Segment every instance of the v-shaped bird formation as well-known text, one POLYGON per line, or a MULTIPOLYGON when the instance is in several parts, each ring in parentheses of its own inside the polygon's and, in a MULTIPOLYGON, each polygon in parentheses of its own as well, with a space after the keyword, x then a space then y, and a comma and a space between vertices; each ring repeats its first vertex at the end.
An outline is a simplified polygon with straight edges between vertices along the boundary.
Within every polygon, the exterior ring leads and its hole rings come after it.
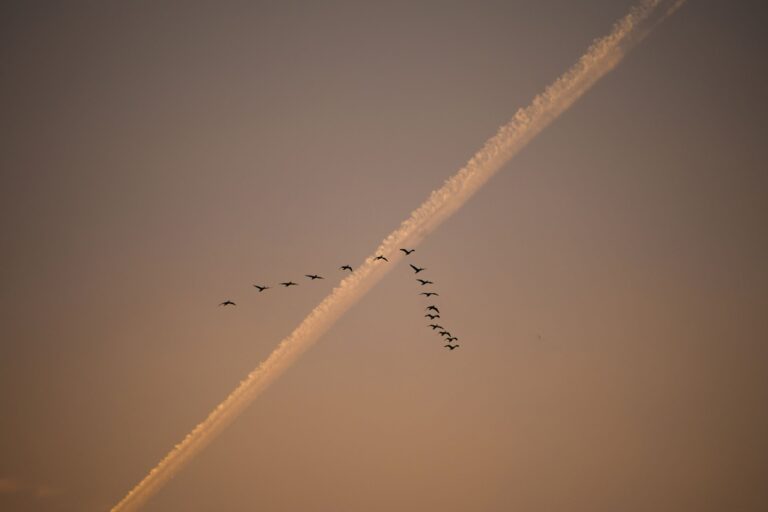
MULTIPOLYGON (((441 342, 446 342, 444 347, 451 351, 461 346, 455 342, 459 339, 440 324, 434 322, 438 319, 441 319, 441 312, 438 306, 434 304, 429 304, 425 309, 424 317, 433 323, 428 324, 432 331, 440 336, 441 342)), ((436 284, 431 280, 417 277, 416 280, 419 284, 419 288, 436 284)), ((428 298, 440 296, 437 292, 428 289, 419 293, 419 295, 428 298)), ((311 282, 318 280, 324 280, 325 278, 318 274, 306 274, 303 276, 311 282)), ((260 293, 271 289, 271 286, 263 284, 253 284, 253 287, 260 293)), ((419 267, 413 264, 408 264, 415 274, 420 274, 428 269, 424 267, 419 267)), ((286 288, 294 286, 299 286, 299 283, 290 280, 277 283, 286 288)), ((339 267, 338 270, 344 272, 355 272, 351 265, 346 264, 339 267)), ((388 263, 389 259, 384 255, 376 255, 373 260, 388 263)), ((236 306, 235 302, 229 299, 220 303, 219 306, 236 306)), ((401 248, 400 250, 407 256, 411 255, 416 249, 401 248)))

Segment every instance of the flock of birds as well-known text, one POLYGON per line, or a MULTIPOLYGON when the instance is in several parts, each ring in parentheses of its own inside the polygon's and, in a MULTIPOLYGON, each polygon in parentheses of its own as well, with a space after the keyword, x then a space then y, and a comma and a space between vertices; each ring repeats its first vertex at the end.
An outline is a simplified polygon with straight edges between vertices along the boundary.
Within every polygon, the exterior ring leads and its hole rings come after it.
MULTIPOLYGON (((427 325, 434 332, 439 334, 442 340, 447 343, 443 347, 452 351, 460 346, 457 342, 458 338, 454 336, 443 326, 434 322, 441 317, 441 312, 437 305, 431 304, 425 307, 424 317, 429 319, 432 323, 427 325)), ((422 287, 435 284, 432 280, 416 277, 416 280, 422 287)), ((419 295, 429 298, 440 295, 438 293, 428 289, 425 291, 421 291, 419 295)), ((271 286, 259 284, 253 284, 253 287, 257 289, 259 293, 271 289, 271 286)), ((305 274, 305 277, 312 281, 325 279, 319 274, 305 274)), ((416 276, 427 269, 410 264, 411 268, 416 276)), ((298 283, 291 281, 277 283, 286 288, 299 285, 298 283)), ((373 258, 374 261, 390 262, 385 255, 378 255, 373 258)), ((354 272, 351 265, 346 264, 339 267, 339 270, 343 271, 354 272)), ((235 302, 231 300, 225 300, 218 305, 221 306, 236 306, 235 302)), ((406 257, 413 253, 415 249, 400 248, 406 257)))

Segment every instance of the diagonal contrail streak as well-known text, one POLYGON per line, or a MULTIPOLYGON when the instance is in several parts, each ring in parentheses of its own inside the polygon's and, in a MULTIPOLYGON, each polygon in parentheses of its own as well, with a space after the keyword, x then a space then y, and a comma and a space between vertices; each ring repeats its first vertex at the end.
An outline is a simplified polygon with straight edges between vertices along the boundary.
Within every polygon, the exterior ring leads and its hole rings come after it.
POLYGON ((535 98, 529 106, 518 110, 511 121, 498 130, 459 172, 450 178, 381 243, 374 254, 387 254, 391 260, 391 264, 377 264, 370 258, 339 284, 259 366, 248 375, 226 399, 222 402, 157 464, 123 499, 112 508, 113 512, 135 510, 143 504, 240 414, 260 393, 279 376, 402 258, 398 247, 414 246, 458 209, 518 152, 550 123, 566 110, 597 81, 616 66, 630 48, 636 44, 659 23, 683 4, 685 0, 644 0, 615 24, 610 34, 594 42, 578 62, 535 98))

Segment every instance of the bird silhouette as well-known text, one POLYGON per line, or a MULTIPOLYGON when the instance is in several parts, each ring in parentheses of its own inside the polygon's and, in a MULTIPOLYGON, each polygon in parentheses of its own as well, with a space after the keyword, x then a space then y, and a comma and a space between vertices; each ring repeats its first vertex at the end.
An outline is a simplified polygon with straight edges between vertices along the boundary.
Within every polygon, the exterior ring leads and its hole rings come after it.
POLYGON ((456 341, 459 339, 456 337, 448 336, 450 337, 445 338, 445 342, 446 341, 450 343, 451 342, 456 341))
POLYGON ((448 344, 443 346, 445 347, 452 351, 453 350, 459 347, 459 345, 452 345, 448 344))
POLYGON ((410 249, 400 248, 400 252, 401 250, 407 256, 414 252, 416 250, 414 249, 410 249))
POLYGON ((438 308, 434 305, 431 305, 425 308, 426 310, 430 310, 434 311, 439 314, 440 312, 438 308))
POLYGON ((420 282, 422 286, 424 285, 433 284, 435 283, 429 280, 419 279, 417 278, 416 280, 420 282))
POLYGON ((290 281, 286 282, 281 282, 280 284, 287 288, 288 287, 293 286, 297 286, 298 284, 294 282, 290 281))
POLYGON ((439 294, 435 292, 423 292, 419 294, 428 297, 435 296, 439 296, 439 294))
POLYGON ((450 337, 451 335, 452 334, 448 331, 442 331, 439 333, 441 336, 445 336, 450 337))
POLYGON ((262 292, 270 288, 269 286, 263 286, 254 284, 253 286, 258 289, 259 292, 262 292))
POLYGON ((352 267, 349 265, 344 265, 340 267, 339 266, 339 270, 344 270, 353 271, 352 267))
POLYGON ((375 260, 383 260, 387 262, 389 262, 389 261, 385 256, 381 255, 377 255, 374 259, 375 260))
POLYGON ((431 324, 427 327, 431 327, 434 330, 439 329, 443 329, 444 327, 438 324, 431 324))
POLYGON ((431 320, 433 320, 437 318, 440 318, 440 315, 436 314, 425 314, 424 317, 428 317, 431 320))
POLYGON ((227 300, 219 304, 219 306, 230 306, 228 305, 237 306, 235 305, 237 304, 230 300, 227 300))
POLYGON ((317 275, 312 274, 314 275, 305 275, 305 277, 309 278, 312 280, 321 279, 325 279, 321 276, 317 275))
POLYGON ((410 264, 410 266, 414 271, 417 274, 422 271, 427 269, 425 268, 420 268, 412 264, 410 264))

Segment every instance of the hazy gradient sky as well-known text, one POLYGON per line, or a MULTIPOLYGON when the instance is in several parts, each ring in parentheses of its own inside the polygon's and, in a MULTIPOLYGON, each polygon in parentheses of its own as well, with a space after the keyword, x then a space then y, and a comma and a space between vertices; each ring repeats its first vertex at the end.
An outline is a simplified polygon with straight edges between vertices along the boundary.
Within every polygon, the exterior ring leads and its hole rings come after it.
MULTIPOLYGON (((339 264, 357 264, 515 112, 567 68, 634 3, 622 0, 523 0, 484 2, 68 2, 3 2, 0 8, 0 255, 0 510, 99 511, 112 506, 264 357, 337 282, 339 264), (299 288, 255 293, 251 283, 301 282, 299 288), (302 275, 317 272, 329 279, 309 284, 302 275), (237 308, 216 307, 229 297, 237 308)), ((691 0, 411 255, 437 284, 444 319, 461 338, 461 349, 449 353, 425 326, 417 285, 406 267, 397 268, 234 424, 147 505, 146 511, 647 511, 761 511, 768 508, 768 186, 766 17, 761 1, 691 0)))

